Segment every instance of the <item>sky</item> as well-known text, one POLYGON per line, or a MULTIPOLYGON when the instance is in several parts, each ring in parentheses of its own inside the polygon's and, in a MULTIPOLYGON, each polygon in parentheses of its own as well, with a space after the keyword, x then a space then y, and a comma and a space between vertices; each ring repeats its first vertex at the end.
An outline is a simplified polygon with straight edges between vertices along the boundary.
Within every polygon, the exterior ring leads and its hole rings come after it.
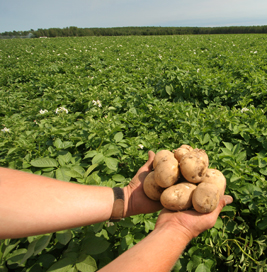
POLYGON ((267 0, 0 0, 0 33, 7 31, 24 31, 41 28, 45 29, 50 28, 63 28, 74 26, 82 28, 103 27, 147 26, 195 26, 199 27, 240 26, 267 25, 267 0))

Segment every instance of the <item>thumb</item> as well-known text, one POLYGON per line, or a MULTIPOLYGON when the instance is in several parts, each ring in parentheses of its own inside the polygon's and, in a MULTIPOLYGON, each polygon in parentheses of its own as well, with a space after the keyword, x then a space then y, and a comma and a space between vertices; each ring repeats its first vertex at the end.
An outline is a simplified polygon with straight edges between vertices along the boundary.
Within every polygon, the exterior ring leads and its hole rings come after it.
POLYGON ((153 168, 153 163, 155 155, 155 154, 154 152, 150 150, 149 152, 148 150, 148 159, 144 166, 146 166, 148 171, 151 171, 153 168))
POLYGON ((220 211, 227 205, 232 203, 233 202, 233 198, 229 195, 224 195, 220 200, 218 207, 218 208, 220 211))

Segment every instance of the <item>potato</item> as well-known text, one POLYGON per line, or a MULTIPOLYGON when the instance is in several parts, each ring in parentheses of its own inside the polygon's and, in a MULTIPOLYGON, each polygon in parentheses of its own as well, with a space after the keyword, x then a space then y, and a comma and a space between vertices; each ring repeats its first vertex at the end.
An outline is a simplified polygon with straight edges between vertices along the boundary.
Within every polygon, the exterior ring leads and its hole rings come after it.
POLYGON ((170 210, 177 211, 188 209, 192 207, 192 199, 193 191, 198 187, 194 184, 186 182, 182 182, 182 183, 177 184, 170 187, 164 190, 160 198, 161 204, 166 208, 170 210))
POLYGON ((171 151, 167 150, 162 150, 158 152, 157 152, 154 158, 153 164, 153 168, 155 169, 157 165, 160 160, 168 160, 168 158, 170 158, 174 157, 174 155, 171 151))
POLYGON ((154 171, 155 172, 155 176, 154 177, 156 182, 160 187, 165 188, 169 187, 176 183, 178 181, 179 173, 178 161, 174 157, 163 158, 158 162, 154 171))
POLYGON ((143 184, 143 189, 146 195, 151 199, 159 202, 161 194, 165 190, 156 184, 154 177, 154 171, 151 171, 146 177, 143 184))
POLYGON ((208 157, 205 151, 201 149, 194 149, 194 150, 187 153, 182 157, 180 164, 180 169, 182 174, 187 181, 194 183, 200 183, 203 179, 205 176, 207 169, 208 169, 209 161, 208 157))
POLYGON ((193 150, 193 148, 191 146, 187 145, 182 145, 177 149, 175 150, 174 154, 175 158, 179 161, 177 162, 180 162, 183 156, 187 153, 193 150))
POLYGON ((214 184, 217 186, 220 192, 220 199, 224 194, 226 186, 226 179, 223 174, 223 173, 216 169, 214 169, 208 168, 205 176, 202 181, 202 182, 214 184))
POLYGON ((194 190, 192 198, 192 203, 195 210, 200 213, 207 213, 211 212, 217 208, 220 198, 220 191, 216 184, 205 182, 200 182, 202 183, 198 184, 196 189, 194 190))

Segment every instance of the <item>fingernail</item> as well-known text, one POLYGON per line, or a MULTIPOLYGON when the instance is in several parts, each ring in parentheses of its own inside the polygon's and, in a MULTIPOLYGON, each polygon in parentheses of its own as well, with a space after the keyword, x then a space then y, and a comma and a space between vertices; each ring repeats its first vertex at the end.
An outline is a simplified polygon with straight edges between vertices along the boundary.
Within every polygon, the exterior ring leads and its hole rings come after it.
POLYGON ((233 198, 231 196, 227 195, 225 195, 224 198, 226 205, 229 204, 231 204, 233 202, 233 198))

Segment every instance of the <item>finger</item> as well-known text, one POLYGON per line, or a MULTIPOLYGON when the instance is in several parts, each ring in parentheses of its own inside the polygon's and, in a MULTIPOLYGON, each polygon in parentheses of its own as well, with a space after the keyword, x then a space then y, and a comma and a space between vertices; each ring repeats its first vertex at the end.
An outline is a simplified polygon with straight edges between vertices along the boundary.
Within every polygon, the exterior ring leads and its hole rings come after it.
POLYGON ((148 158, 147 162, 143 165, 145 171, 151 171, 153 168, 153 163, 155 155, 155 153, 154 152, 150 150, 148 153, 148 158))
POLYGON ((220 201, 217 208, 216 209, 217 213, 219 214, 223 208, 227 205, 232 203, 233 202, 233 198, 229 195, 224 195, 220 200, 220 201))
POLYGON ((233 198, 229 195, 224 195, 223 198, 225 202, 225 205, 231 204, 233 202, 233 198))

